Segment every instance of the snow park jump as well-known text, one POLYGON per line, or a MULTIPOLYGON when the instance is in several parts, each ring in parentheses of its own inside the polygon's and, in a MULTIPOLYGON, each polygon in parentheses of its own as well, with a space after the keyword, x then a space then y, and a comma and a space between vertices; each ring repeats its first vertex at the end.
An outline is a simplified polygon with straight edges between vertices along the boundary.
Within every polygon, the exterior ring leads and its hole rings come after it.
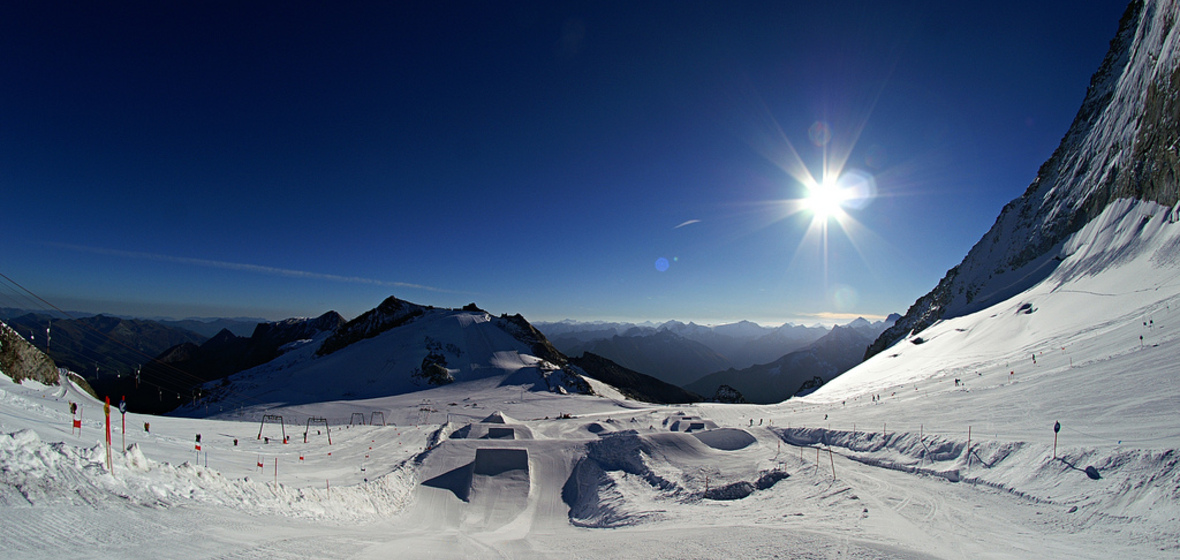
POLYGON ((267 8, 176 3, 109 14, 101 7, 10 3, 1 19, 4 140, 7 233, 0 285, 0 558, 470 558, 1171 559, 1180 556, 1180 399, 1180 0, 1130 2, 895 5, 863 2, 852 15, 824 3, 760 3, 619 7, 464 3, 399 10, 373 2, 360 13, 332 5, 267 8), (581 318, 533 323, 520 314, 441 304, 471 293, 539 316, 581 318), (123 301, 143 315, 165 304, 180 320, 71 310, 123 301), (851 122, 840 111, 860 98, 903 120, 851 122), (275 320, 243 317, 302 310, 340 296, 343 312, 275 320), (727 92, 730 68, 742 68, 758 92, 727 92), (121 435, 112 439, 109 403, 125 396, 121 435), (223 281, 250 290, 229 302, 212 301, 223 281), (38 283, 28 290, 7 274, 20 265, 38 283), (978 170, 1010 159, 1026 166, 983 175, 978 170), (302 438, 286 435, 285 422, 306 426, 302 438), (709 318, 746 316, 782 326, 709 318), (1098 71, 1073 84, 1077 67, 1098 71))

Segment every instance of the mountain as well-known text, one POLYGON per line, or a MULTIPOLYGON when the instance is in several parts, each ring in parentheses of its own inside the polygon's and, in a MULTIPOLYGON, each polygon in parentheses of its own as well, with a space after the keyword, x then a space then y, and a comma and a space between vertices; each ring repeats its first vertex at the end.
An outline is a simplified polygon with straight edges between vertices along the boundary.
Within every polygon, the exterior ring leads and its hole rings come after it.
POLYGON ((520 386, 533 391, 592 394, 591 386, 549 341, 520 315, 493 316, 472 304, 458 310, 419 305, 390 296, 378 306, 332 331, 323 331, 268 362, 233 375, 222 382, 203 386, 206 398, 181 408, 179 415, 200 415, 243 404, 272 403, 291 404, 386 397, 454 383, 473 382, 503 386, 520 386))
POLYGON ((265 323, 266 319, 234 318, 190 318, 181 320, 170 320, 164 319, 158 320, 161 324, 193 331, 210 338, 215 336, 223 330, 227 330, 238 336, 250 336, 258 324, 265 323))
POLYGON ((804 326, 787 323, 758 338, 748 341, 736 352, 729 354, 735 368, 748 367, 755 364, 763 364, 774 360, 786 354, 805 347, 819 339, 828 333, 830 329, 820 326, 804 326))
POLYGON ((706 345, 681 336, 670 330, 645 331, 634 329, 624 334, 583 344, 565 346, 562 351, 570 355, 580 355, 587 352, 604 357, 626 368, 649 375, 671 384, 680 385, 713 371, 730 367, 730 362, 706 345))
POLYGON ((169 348, 143 367, 140 376, 144 380, 130 378, 124 379, 111 389, 114 394, 130 395, 128 407, 134 410, 160 413, 169 411, 186 400, 195 398, 194 391, 200 385, 270 361, 294 347, 309 342, 322 333, 335 331, 346 321, 334 310, 315 318, 291 318, 280 321, 257 323, 251 337, 241 337, 225 329, 199 345, 188 342, 169 348))
MULTIPOLYGON (((669 321, 660 325, 656 330, 671 332, 686 339, 703 344, 725 359, 730 366, 739 367, 743 364, 753 363, 756 358, 747 355, 744 351, 748 345, 773 333, 773 329, 748 321, 712 326, 703 326, 691 322, 686 324, 678 321, 669 321)), ((774 356, 781 356, 784 351, 774 356)))
POLYGON ((567 344, 581 342, 588 342, 612 337, 636 328, 645 328, 654 329, 657 325, 653 323, 644 323, 640 324, 621 322, 581 322, 567 319, 559 322, 538 322, 534 325, 541 331, 560 349, 561 345, 557 341, 563 341, 567 344))
POLYGON ((1098 71, 1092 77, 1083 102, 1064 139, 1022 195, 1005 206, 993 226, 958 265, 948 271, 932 291, 918 299, 897 324, 880 336, 866 352, 866 357, 877 354, 912 333, 917 333, 942 320, 969 314, 1008 299, 1049 277, 1071 253, 1065 242, 1119 199, 1135 199, 1172 207, 1180 198, 1180 155, 1177 150, 1180 143, 1180 72, 1173 26, 1175 15, 1168 5, 1132 1, 1122 17, 1118 31, 1098 71))
POLYGON ((675 353, 682 349, 661 350, 653 342, 627 344, 608 341, 617 336, 627 338, 648 337, 661 332, 673 333, 677 337, 703 345, 724 362, 713 361, 712 365, 741 368, 757 363, 765 363, 815 341, 828 332, 823 326, 806 327, 788 323, 776 328, 766 327, 748 321, 712 326, 672 321, 659 324, 649 323, 615 323, 597 322, 583 323, 567 320, 557 323, 538 323, 538 328, 546 333, 556 348, 568 355, 578 355, 585 351, 598 353, 635 369, 666 377, 668 373, 658 373, 658 364, 654 368, 650 365, 677 359, 675 353), (655 353, 650 355, 633 354, 647 349, 655 353))
POLYGON ((58 370, 52 359, 36 348, 5 323, 0 322, 0 372, 19 384, 26 379, 38 382, 47 385, 58 385, 58 370))
POLYGON ((836 326, 827 334, 803 349, 789 353, 772 362, 738 370, 733 368, 709 374, 684 386, 687 390, 706 395, 715 395, 723 385, 737 391, 749 402, 767 404, 780 402, 798 394, 805 394, 859 364, 865 350, 872 341, 895 322, 898 316, 892 314, 887 320, 873 323, 860 318, 844 326, 836 326))
POLYGON ((205 341, 205 337, 188 330, 167 326, 154 321, 122 318, 100 315, 75 319, 58 319, 45 315, 29 314, 12 319, 8 324, 27 339, 33 340, 35 345, 44 350, 46 327, 50 328, 49 348, 46 352, 57 364, 83 376, 100 395, 118 393, 115 387, 121 380, 130 379, 140 366, 171 347, 186 343, 199 344, 205 341))
POLYGON ((660 404, 679 404, 702 401, 701 396, 656 378, 623 367, 603 357, 588 352, 579 357, 570 359, 570 363, 584 371, 588 376, 617 388, 628 398, 645 402, 660 404))

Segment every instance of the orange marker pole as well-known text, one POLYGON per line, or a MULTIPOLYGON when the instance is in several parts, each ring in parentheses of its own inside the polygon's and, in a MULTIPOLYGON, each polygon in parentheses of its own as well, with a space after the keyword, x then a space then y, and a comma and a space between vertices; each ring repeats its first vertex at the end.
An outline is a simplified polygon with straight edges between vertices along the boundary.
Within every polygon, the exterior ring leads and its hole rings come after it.
POLYGON ((108 395, 105 399, 104 409, 106 430, 106 435, 105 439, 106 447, 106 465, 109 472, 113 472, 113 462, 111 448, 110 414, 110 399, 108 395))

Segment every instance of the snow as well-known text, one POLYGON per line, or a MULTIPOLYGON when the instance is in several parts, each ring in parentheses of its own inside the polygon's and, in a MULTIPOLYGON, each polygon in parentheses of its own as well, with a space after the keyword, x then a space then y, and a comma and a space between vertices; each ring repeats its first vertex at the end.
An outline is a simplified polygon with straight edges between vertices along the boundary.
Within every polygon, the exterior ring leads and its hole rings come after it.
MULTIPOLYGON (((1054 272, 1021 294, 971 314, 946 320, 891 347, 808 396, 774 405, 657 406, 611 397, 533 391, 504 381, 540 362, 522 349, 506 351, 490 342, 464 354, 501 373, 417 392, 356 399, 273 401, 195 418, 128 415, 126 436, 114 411, 114 472, 104 468, 102 405, 67 383, 61 387, 0 382, 0 522, 10 529, 0 536, 4 553, 24 557, 97 556, 285 557, 594 558, 636 557, 971 558, 1174 558, 1180 549, 1180 431, 1180 384, 1172 367, 1180 345, 1180 225, 1169 220, 1175 209, 1144 202, 1119 201, 1062 245, 1054 272), (81 404, 82 435, 70 426, 69 400, 81 404), (327 418, 332 438, 312 423, 308 417, 327 418), (283 425, 259 422, 263 413, 283 416, 283 425), (1063 425, 1054 447, 1053 422, 1063 425)), ((445 325, 478 329, 480 315, 439 315, 428 334, 444 341, 445 325)), ((281 356, 264 371, 277 373, 310 356, 306 343, 281 356)), ((356 344, 378 347, 384 334, 356 344)))
MULTIPOLYGON (((389 332, 323 356, 314 355, 326 335, 287 345, 279 359, 235 377, 218 402, 188 409, 185 416, 146 416, 113 414, 114 466, 107 469, 102 405, 71 386, 17 385, 0 376, 0 556, 137 558, 506 557, 635 557, 1166 558, 1180 556, 1180 379, 1176 371, 1180 334, 1180 228, 1172 208, 1122 201, 1047 256, 993 284, 984 281, 1007 254, 986 255, 961 273, 985 289, 957 315, 910 336, 806 397, 774 405, 655 406, 634 402, 599 381, 590 382, 597 396, 552 394, 531 383, 545 366, 527 346, 497 330, 487 313, 430 311, 406 326, 404 341, 389 332), (403 374, 423 363, 422 340, 464 349, 446 356, 453 385, 430 387, 403 374), (71 428, 70 401, 82 404, 80 432, 71 428), (282 416, 282 425, 260 423, 264 414, 282 416), (311 418, 327 419, 324 434, 311 418)), ((1129 35, 1138 47, 1118 62, 1129 70, 1095 86, 1093 96, 1119 100, 1095 115, 1086 135, 1069 140, 1085 157, 1064 162, 1044 181, 1045 189, 1101 188, 1117 168, 1130 169, 1128 148, 1146 125, 1128 111, 1177 65, 1177 1, 1146 1, 1148 12, 1129 35)), ((1050 199, 1044 219, 1071 213, 1091 193, 1082 189, 1050 199)), ((480 216, 492 228, 513 228, 524 245, 539 227, 501 225, 514 216, 480 216)), ((522 259, 522 268, 560 279, 542 260, 522 259)), ((403 206, 393 192, 382 194, 393 222, 403 206)), ((1000 224, 1015 239, 1037 225, 1000 224)), ((739 322, 731 330, 752 337, 758 326, 739 322)), ((590 168, 596 155, 589 150, 573 159, 590 168)), ((641 185, 645 177, 618 178, 618 185, 641 185)), ((653 236, 646 246, 675 245, 653 236)), ((408 261, 402 269, 430 278, 408 261)))
MULTIPOLYGON (((117 555, 121 557, 193 556, 366 557, 747 557, 882 558, 1175 557, 1180 530, 1178 388, 1170 367, 1180 339, 1180 274, 1180 226, 1167 221, 1168 207, 1121 201, 1063 246, 1056 273, 1023 294, 973 314, 945 321, 920 334, 923 344, 904 341, 806 397, 771 406, 739 405, 652 406, 623 399, 526 391, 495 376, 394 396, 247 407, 203 419, 128 415, 127 452, 116 452, 113 474, 103 466, 102 405, 71 387, 0 384, 0 520, 13 529, 0 537, 4 551, 26 557, 117 555), (313 426, 305 444, 301 432, 309 415, 330 419, 332 444, 313 426), (67 400, 82 403, 83 435, 71 433, 67 400), (388 425, 349 425, 353 412, 385 418, 388 425), (258 423, 262 412, 283 415, 286 426, 258 423), (1053 421, 1062 421, 1057 461, 1053 460, 1053 421), (1082 471, 1090 465, 1101 475, 1094 481, 1082 471), (203 434, 200 455, 193 448, 197 433, 203 434), (500 437, 491 429, 512 430, 512 438, 500 437)), ((488 352, 485 362, 507 371, 537 363, 527 354, 488 352)), ((297 361, 306 344, 278 358, 297 361)), ((121 435, 116 411, 114 441, 119 448, 121 435)))
MULTIPOLYGON (((332 333, 321 333, 309 342, 293 346, 276 360, 231 376, 226 387, 218 381, 205 386, 213 395, 195 406, 181 408, 181 414, 193 416, 224 415, 235 411, 240 417, 260 418, 261 411, 329 400, 360 400, 414 392, 433 386, 419 372, 428 356, 438 356, 445 360, 445 368, 454 382, 489 380, 530 390, 549 390, 546 372, 557 368, 530 354, 532 350, 483 312, 422 308, 422 315, 407 324, 358 341, 323 356, 316 354, 321 345, 332 333)), ((320 416, 311 411, 300 416, 320 416)))
POLYGON ((632 401, 600 381, 589 380, 597 395, 558 394, 545 376, 554 368, 484 312, 429 309, 392 299, 354 328, 355 341, 320 357, 326 333, 290 347, 276 359, 209 388, 216 397, 167 418, 130 413, 112 418, 113 468, 107 468, 102 404, 72 386, 17 385, 0 375, 0 551, 10 557, 485 558, 705 558, 738 557, 847 558, 1176 558, 1180 553, 1180 381, 1174 369, 1180 342, 1180 208, 1120 200, 1047 253, 1016 268, 998 268, 1057 215, 1070 212, 1131 153, 1122 149, 1142 125, 1132 113, 1150 84, 1175 67, 1174 1, 1152 2, 1124 38, 1137 47, 1107 62, 1126 66, 1095 82, 1087 99, 1114 98, 1062 144, 1085 155, 1059 164, 1037 189, 1057 190, 1027 223, 1006 212, 996 224, 1009 242, 975 246, 959 274, 980 291, 972 301, 952 301, 953 316, 905 338, 806 397, 771 405, 656 406, 632 401), (433 387, 409 372, 440 354, 454 383, 433 387), (80 403, 81 431, 73 428, 70 403, 80 403))

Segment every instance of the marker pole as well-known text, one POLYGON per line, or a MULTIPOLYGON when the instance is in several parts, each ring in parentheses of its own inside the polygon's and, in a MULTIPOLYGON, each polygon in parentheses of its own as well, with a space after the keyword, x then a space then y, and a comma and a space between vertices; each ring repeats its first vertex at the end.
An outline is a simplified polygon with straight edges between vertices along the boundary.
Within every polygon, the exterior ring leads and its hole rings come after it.
POLYGON ((971 426, 969 426, 967 448, 967 470, 969 471, 970 466, 971 462, 971 426))
POLYGON ((105 399, 104 409, 106 432, 105 442, 106 446, 106 465, 109 472, 113 472, 113 462, 111 448, 110 415, 110 399, 108 395, 105 399))

